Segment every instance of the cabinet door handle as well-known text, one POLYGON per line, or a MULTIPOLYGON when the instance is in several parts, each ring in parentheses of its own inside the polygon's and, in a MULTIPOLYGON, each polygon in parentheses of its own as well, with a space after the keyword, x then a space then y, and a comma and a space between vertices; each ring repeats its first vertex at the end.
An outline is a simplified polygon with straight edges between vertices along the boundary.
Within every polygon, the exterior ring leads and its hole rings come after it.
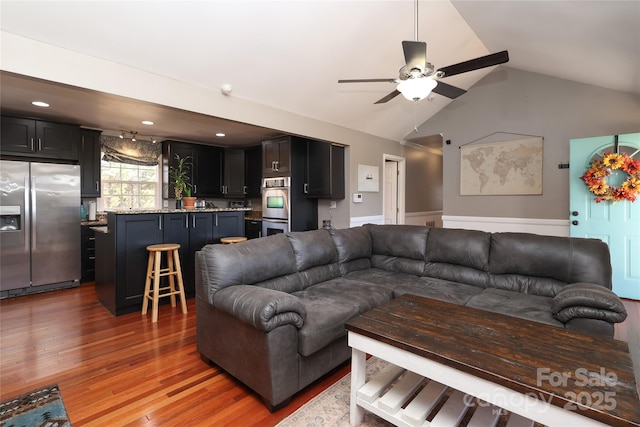
POLYGON ((160 215, 158 218, 158 226, 159 230, 162 230, 162 218, 160 215))
POLYGON ((95 183, 95 187, 96 191, 99 191, 99 183, 97 180, 95 183))
POLYGON ((246 196, 247 192, 247 186, 245 186, 247 185, 243 186, 243 194, 245 194, 246 196))
POLYGON ((32 138, 34 137, 30 138, 30 150, 33 151, 34 151, 35 147, 34 142, 34 138, 32 138))
POLYGON ((275 162, 276 166, 276 171, 279 171, 279 161, 277 161, 275 162))
POLYGON ((41 151, 42 149, 42 139, 40 138, 38 138, 38 151, 41 151))
POLYGON ((193 184, 193 193, 196 194, 197 192, 197 185, 195 184, 193 184))
POLYGON ((196 226, 196 219, 194 214, 192 217, 192 228, 194 228, 195 230, 196 226))
POLYGON ((303 188, 305 190, 303 190, 306 195, 308 192, 308 184, 306 183, 304 183, 303 188))
POLYGON ((185 228, 189 229, 187 228, 189 228, 188 219, 188 215, 185 215, 185 228))
POLYGON ((95 239, 95 237, 89 237, 88 240, 90 241, 94 241, 95 239))
POLYGON ((218 216, 216 213, 215 218, 215 226, 218 227, 218 216))

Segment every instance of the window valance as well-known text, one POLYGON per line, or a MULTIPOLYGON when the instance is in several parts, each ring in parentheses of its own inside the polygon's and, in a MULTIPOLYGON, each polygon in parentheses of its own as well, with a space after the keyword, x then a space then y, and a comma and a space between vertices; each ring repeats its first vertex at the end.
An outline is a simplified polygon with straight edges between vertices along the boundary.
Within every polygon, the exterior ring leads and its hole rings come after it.
POLYGON ((156 144, 145 140, 139 140, 133 141, 128 138, 120 138, 116 136, 101 136, 100 140, 103 154, 102 160, 130 164, 136 165, 151 166, 158 165, 161 152, 160 144, 156 144))

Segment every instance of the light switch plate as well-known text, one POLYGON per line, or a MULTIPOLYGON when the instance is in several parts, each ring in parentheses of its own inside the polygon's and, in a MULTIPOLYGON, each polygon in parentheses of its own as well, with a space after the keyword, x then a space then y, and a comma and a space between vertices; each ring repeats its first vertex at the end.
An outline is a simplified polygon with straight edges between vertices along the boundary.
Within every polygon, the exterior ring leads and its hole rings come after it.
POLYGON ((168 200, 163 200, 163 206, 164 208, 168 208, 168 200))
POLYGON ((335 209, 337 206, 337 202, 333 200, 331 202, 330 200, 329 208, 331 209, 335 209))

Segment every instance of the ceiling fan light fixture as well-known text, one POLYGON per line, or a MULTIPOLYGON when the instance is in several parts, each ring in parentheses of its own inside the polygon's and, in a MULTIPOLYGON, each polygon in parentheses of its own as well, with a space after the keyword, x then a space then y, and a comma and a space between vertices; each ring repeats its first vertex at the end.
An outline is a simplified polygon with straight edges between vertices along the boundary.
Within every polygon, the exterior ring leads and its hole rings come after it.
POLYGON ((437 81, 430 78, 415 78, 401 81, 396 88, 407 100, 418 101, 426 98, 437 85, 437 81))

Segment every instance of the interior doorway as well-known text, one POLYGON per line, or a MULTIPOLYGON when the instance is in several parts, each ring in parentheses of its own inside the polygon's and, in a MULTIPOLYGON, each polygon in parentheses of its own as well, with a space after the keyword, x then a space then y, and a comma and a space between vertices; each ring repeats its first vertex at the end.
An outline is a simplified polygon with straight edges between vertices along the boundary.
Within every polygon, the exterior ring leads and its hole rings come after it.
POLYGON ((405 158, 384 153, 383 158, 384 162, 383 175, 383 220, 384 224, 405 224, 405 186, 406 162, 405 158))

